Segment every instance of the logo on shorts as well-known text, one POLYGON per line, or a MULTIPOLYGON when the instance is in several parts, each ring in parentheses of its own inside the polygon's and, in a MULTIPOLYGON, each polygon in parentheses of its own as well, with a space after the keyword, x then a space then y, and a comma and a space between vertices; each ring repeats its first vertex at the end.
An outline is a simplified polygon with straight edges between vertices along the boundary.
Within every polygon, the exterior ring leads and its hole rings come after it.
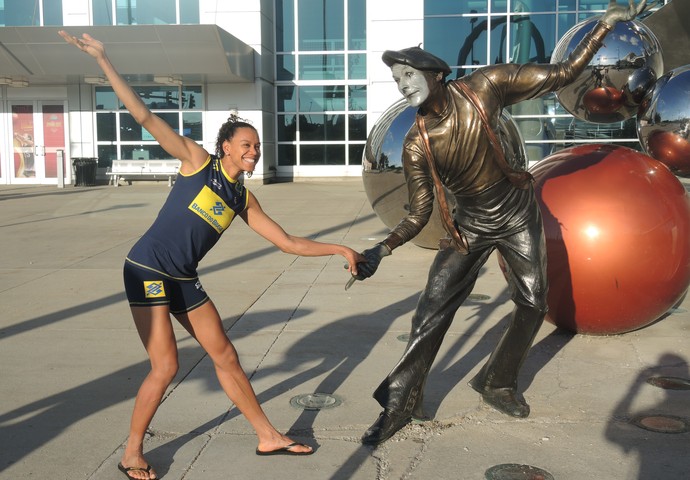
POLYGON ((145 295, 146 298, 161 298, 166 296, 165 293, 164 286, 162 281, 143 281, 144 285, 145 295))
POLYGON ((202 285, 201 285, 200 281, 196 281, 195 285, 196 289, 201 291, 204 292, 205 292, 202 285))

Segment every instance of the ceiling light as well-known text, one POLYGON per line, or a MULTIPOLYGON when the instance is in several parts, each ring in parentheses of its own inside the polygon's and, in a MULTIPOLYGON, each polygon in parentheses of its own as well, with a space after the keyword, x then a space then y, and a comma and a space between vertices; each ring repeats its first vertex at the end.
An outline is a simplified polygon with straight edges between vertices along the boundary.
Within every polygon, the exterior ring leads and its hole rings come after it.
POLYGON ((84 75, 84 82, 88 84, 97 85, 102 85, 108 82, 107 81, 103 76, 86 75, 85 77, 84 75))
POLYGON ((154 75, 154 82, 160 84, 169 85, 182 86, 182 80, 180 76, 172 75, 154 75))
POLYGON ((28 80, 24 78, 14 78, 16 79, 12 79, 12 80, 9 84, 10 87, 16 87, 20 88, 23 87, 27 87, 29 84, 28 80))
POLYGON ((11 84, 12 80, 11 77, 5 76, 0 76, 0 85, 7 85, 11 84))

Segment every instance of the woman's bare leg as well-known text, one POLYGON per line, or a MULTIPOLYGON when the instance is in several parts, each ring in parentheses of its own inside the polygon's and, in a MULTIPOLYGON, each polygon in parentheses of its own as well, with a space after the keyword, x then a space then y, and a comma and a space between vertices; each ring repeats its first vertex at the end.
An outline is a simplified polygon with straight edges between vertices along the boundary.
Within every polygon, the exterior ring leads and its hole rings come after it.
MULTIPOLYGON (((125 467, 146 467, 147 463, 143 454, 143 444, 145 434, 158 408, 167 388, 172 381, 178 370, 178 362, 176 341, 170 318, 169 308, 164 305, 154 307, 131 307, 132 313, 137 330, 147 352, 151 363, 151 370, 142 383, 137 394, 131 420, 129 435, 121 463, 125 467)), ((149 474, 139 470, 130 471, 129 475, 135 478, 148 479, 158 478, 152 468, 149 474)))
MULTIPOLYGON (((270 422, 261 407, 253 389, 245 373, 240 364, 237 352, 225 333, 220 316, 213 303, 210 301, 184 315, 175 315, 178 320, 197 340, 209 355, 213 362, 220 384, 227 395, 247 419, 256 431, 259 443, 258 448, 262 451, 269 451, 284 447, 294 442, 276 430, 270 422)), ((296 445, 290 449, 295 452, 311 452, 311 447, 296 445)))

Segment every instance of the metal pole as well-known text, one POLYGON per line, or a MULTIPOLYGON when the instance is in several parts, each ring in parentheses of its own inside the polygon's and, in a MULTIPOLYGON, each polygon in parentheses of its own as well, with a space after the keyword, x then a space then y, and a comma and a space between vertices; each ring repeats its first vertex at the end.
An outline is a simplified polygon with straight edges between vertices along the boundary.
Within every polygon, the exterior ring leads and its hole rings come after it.
POLYGON ((57 188, 64 188, 64 150, 57 150, 57 188))

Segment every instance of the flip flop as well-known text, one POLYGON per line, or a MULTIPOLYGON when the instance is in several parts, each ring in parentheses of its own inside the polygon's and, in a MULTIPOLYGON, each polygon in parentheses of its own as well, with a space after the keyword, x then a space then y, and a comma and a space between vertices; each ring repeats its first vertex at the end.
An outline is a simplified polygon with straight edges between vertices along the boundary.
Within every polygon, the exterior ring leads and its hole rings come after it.
POLYGON ((260 456, 280 455, 284 455, 301 456, 310 455, 314 453, 313 449, 305 452, 301 452, 293 451, 292 448, 296 446, 302 446, 307 447, 307 445, 298 442, 294 442, 286 446, 275 450, 267 451, 262 451, 257 448, 255 453, 260 456))
MULTIPOLYGON (((139 471, 149 473, 152 468, 152 465, 147 465, 146 468, 134 467, 123 467, 122 463, 118 463, 117 467, 122 473, 126 475, 128 479, 133 480, 141 480, 130 475, 129 472, 134 471, 139 471)), ((156 478, 150 480, 157 480, 158 477, 154 477, 156 478)))

